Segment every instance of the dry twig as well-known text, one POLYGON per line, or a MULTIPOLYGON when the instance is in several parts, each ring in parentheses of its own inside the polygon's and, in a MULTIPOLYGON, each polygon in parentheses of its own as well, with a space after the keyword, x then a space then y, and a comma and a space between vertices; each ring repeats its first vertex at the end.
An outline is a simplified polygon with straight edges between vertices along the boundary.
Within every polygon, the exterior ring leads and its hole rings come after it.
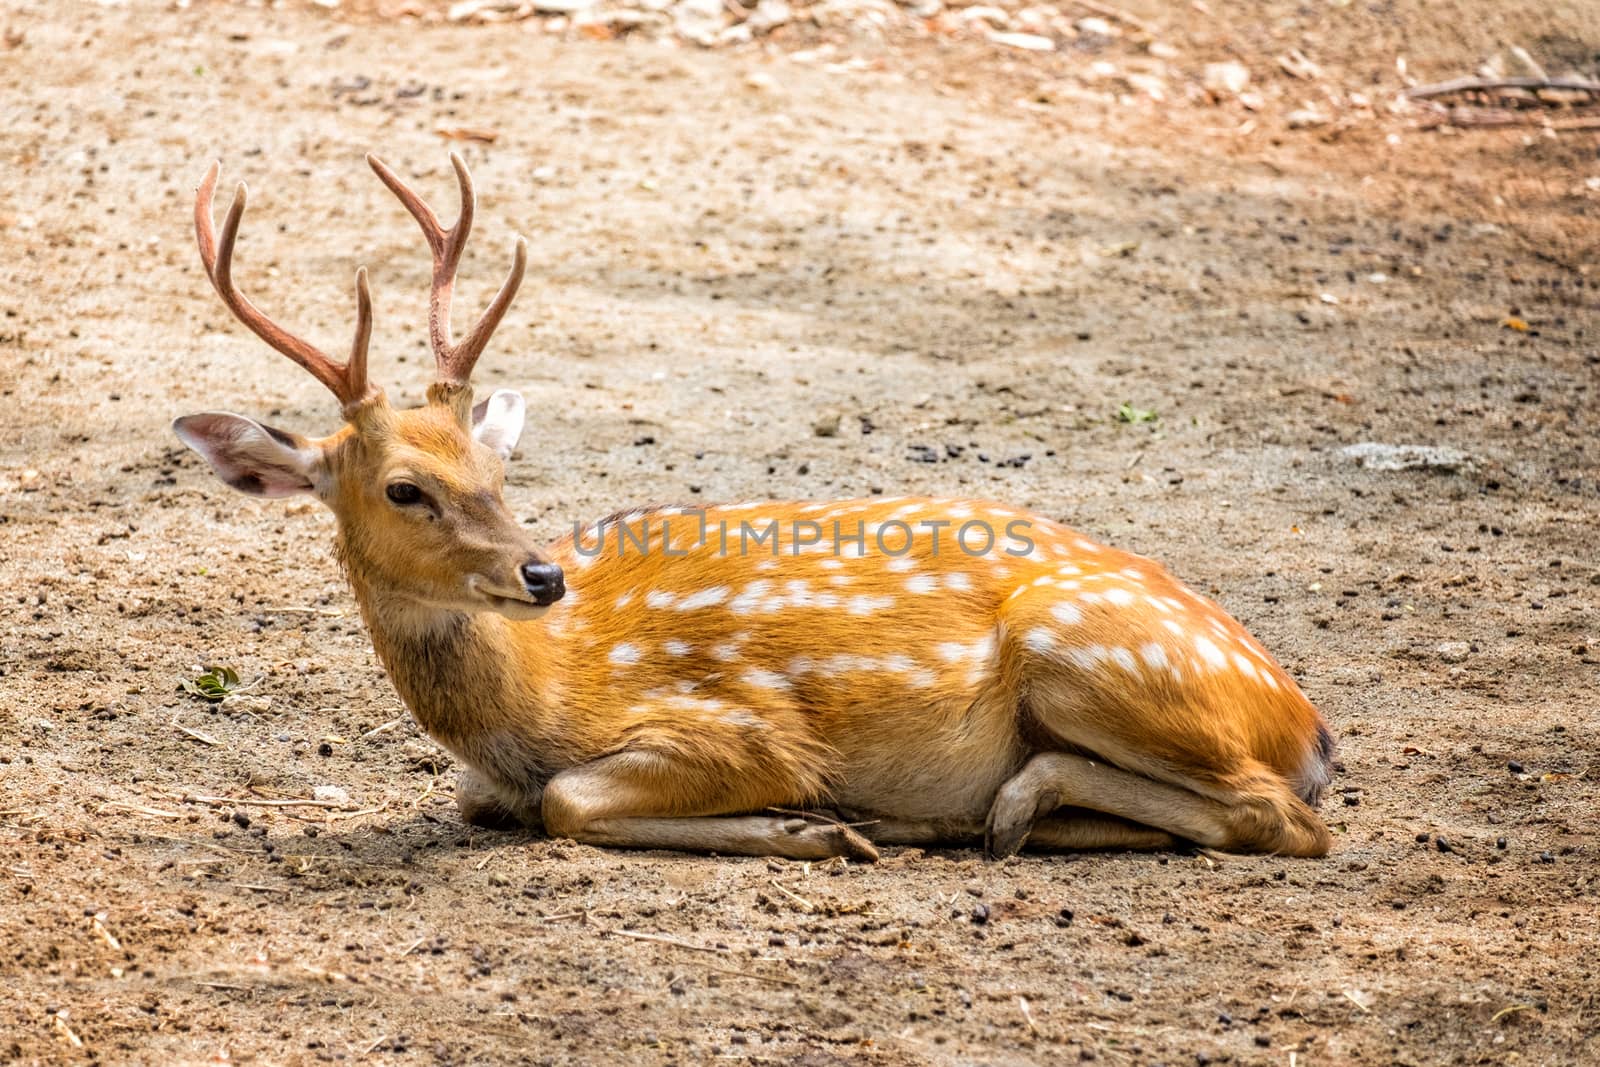
POLYGON ((1511 77, 1496 79, 1486 79, 1474 77, 1463 77, 1444 82, 1421 86, 1407 90, 1406 95, 1413 99, 1424 99, 1453 93, 1470 91, 1487 92, 1503 89, 1518 89, 1529 90, 1552 89, 1584 92, 1600 95, 1600 82, 1576 78, 1549 78, 1511 77))

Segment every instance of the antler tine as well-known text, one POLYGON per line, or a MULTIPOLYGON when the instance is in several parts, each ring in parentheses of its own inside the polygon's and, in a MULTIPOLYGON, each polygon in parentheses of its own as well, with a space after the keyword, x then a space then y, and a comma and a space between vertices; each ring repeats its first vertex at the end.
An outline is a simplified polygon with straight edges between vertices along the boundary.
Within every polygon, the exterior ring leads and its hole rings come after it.
POLYGON ((358 269, 356 281, 358 312, 355 336, 349 360, 341 365, 319 349, 286 331, 257 308, 232 282, 231 261, 248 194, 246 183, 239 182, 219 239, 214 231, 213 204, 215 188, 220 175, 220 162, 212 162, 197 190, 195 209, 196 236, 203 265, 216 291, 233 314, 262 340, 312 374, 339 399, 347 411, 377 392, 367 381, 367 360, 372 321, 372 309, 365 268, 358 269))
POLYGON ((430 341, 435 356, 439 381, 453 385, 466 385, 475 364, 504 315, 522 282, 526 261, 526 242, 519 237, 514 250, 514 263, 505 283, 468 335, 459 344, 452 341, 451 308, 456 271, 474 220, 475 198, 470 172, 459 154, 451 153, 450 158, 457 180, 461 207, 455 224, 446 230, 433 210, 386 165, 374 155, 367 155, 368 164, 420 225, 434 258, 429 310, 430 341))

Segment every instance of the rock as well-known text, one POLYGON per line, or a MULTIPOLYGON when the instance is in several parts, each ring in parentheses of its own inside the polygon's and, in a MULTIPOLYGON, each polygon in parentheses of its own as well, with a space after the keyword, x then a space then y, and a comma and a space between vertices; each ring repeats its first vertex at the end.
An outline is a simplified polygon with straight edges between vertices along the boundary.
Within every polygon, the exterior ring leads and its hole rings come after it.
POLYGON ((1232 61, 1206 64, 1201 81, 1205 89, 1215 95, 1222 96, 1236 96, 1246 88, 1250 81, 1250 73, 1243 64, 1232 61))
POLYGON ((1019 49, 1043 52, 1056 50, 1055 42, 1050 38, 1035 34, 1008 32, 992 32, 987 36, 991 42, 1019 49))
POLYGON ((837 413, 830 413, 818 419, 812 426, 814 435, 820 437, 834 437, 838 435, 841 421, 841 416, 837 413))
POLYGON ((270 697, 236 693, 226 696, 220 703, 220 707, 224 710, 231 713, 245 712, 258 714, 265 713, 271 710, 272 704, 270 697))
POLYGON ((1120 36, 1120 31, 1105 19, 1097 17, 1086 17, 1075 21, 1074 28, 1084 34, 1096 35, 1109 38, 1120 36))
POLYGON ((335 785, 320 785, 313 788, 313 799, 318 801, 338 804, 342 806, 352 805, 351 795, 343 788, 335 785))
POLYGON ((788 0, 760 0, 755 9, 743 24, 748 27, 754 35, 759 36, 789 22, 794 16, 788 0))
POLYGON ((1318 65, 1296 49, 1277 57, 1276 61, 1281 69, 1290 76, 1306 80, 1314 80, 1323 77, 1323 71, 1318 65))
POLYGON ((402 759, 409 768, 439 775, 452 766, 453 760, 449 754, 435 745, 419 739, 408 740, 402 747, 401 754, 402 759))
POLYGON ((1331 120, 1324 114, 1314 109, 1306 108, 1291 111, 1285 118, 1290 129, 1312 128, 1325 125, 1331 120))
POLYGON ((1461 450, 1440 446, 1414 445, 1399 445, 1371 442, 1362 442, 1340 449, 1340 455, 1369 470, 1390 472, 1421 469, 1453 473, 1474 470, 1478 462, 1471 455, 1461 450))
POLYGON ((725 24, 725 10, 722 0, 681 0, 672 10, 674 30, 681 38, 705 46, 714 45, 725 24))
POLYGON ((1166 84, 1163 79, 1153 75, 1136 73, 1128 73, 1123 77, 1130 87, 1156 101, 1162 101, 1166 99, 1167 93, 1166 84))
POLYGON ((1470 644, 1463 641, 1442 642, 1436 647, 1435 652, 1444 663, 1452 664, 1464 662, 1469 656, 1471 652, 1470 644))
POLYGON ((1147 47, 1148 54, 1156 58, 1166 60, 1174 60, 1180 57, 1180 51, 1175 47, 1165 42, 1159 41, 1152 41, 1147 47))
POLYGON ((516 0, 459 0, 447 10, 447 20, 454 22, 491 18, 495 15, 502 15, 515 12, 520 5, 516 0))
POLYGON ((1007 29, 1013 24, 1010 14, 1004 10, 996 7, 983 5, 975 5, 961 10, 959 16, 964 21, 969 22, 981 20, 990 24, 991 28, 1007 29))

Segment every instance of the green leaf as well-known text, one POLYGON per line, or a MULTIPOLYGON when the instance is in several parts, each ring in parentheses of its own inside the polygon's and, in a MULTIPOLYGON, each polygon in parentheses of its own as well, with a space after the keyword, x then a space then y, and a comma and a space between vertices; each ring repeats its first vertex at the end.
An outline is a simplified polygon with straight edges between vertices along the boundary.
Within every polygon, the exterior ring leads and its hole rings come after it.
POLYGON ((192 679, 181 679, 178 687, 183 691, 213 702, 221 701, 235 691, 241 688, 240 679, 236 671, 230 667, 222 666, 214 666, 192 679))
POLYGON ((1115 416, 1116 420, 1124 423, 1135 424, 1141 424, 1159 421, 1159 415, 1155 410, 1135 407, 1129 402, 1125 402, 1117 408, 1115 416))

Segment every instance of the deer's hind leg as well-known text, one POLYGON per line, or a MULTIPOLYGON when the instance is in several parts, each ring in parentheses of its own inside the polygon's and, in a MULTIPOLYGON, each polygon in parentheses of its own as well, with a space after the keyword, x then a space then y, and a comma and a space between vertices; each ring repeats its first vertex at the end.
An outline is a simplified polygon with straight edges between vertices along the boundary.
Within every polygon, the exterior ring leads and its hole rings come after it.
POLYGON ((772 808, 800 808, 813 804, 827 793, 819 769, 828 765, 827 748, 812 740, 801 724, 780 713, 760 716, 739 710, 695 715, 673 708, 637 716, 620 749, 598 759, 563 771, 547 782, 541 803, 547 833, 599 846, 660 849, 821 860, 839 855, 865 861, 877 860, 877 851, 866 838, 843 824, 797 816, 753 814, 772 808))
POLYGON ((1001 789, 990 812, 985 845, 992 856, 1013 855, 1028 839, 1038 819, 1064 806, 1088 808, 1162 831, 1172 836, 1224 851, 1268 852, 1300 856, 1320 856, 1328 852, 1329 836, 1319 819, 1269 771, 1244 776, 1228 801, 1136 774, 1084 756, 1058 752, 1037 754, 1001 789))

